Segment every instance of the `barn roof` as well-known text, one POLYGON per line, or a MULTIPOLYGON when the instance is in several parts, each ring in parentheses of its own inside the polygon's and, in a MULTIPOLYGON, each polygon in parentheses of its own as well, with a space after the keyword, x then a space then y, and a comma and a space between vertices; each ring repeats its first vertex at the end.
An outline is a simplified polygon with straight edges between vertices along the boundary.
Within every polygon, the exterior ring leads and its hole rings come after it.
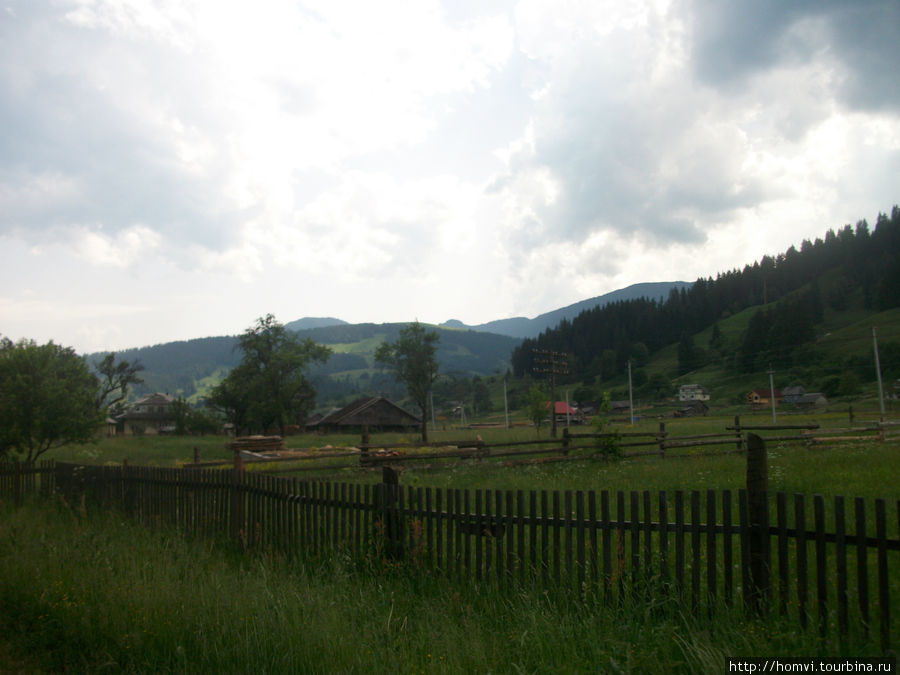
POLYGON ((384 426, 414 426, 421 423, 420 418, 414 415, 387 399, 380 397, 366 397, 358 399, 340 409, 329 412, 317 422, 315 426, 359 426, 363 425, 384 426))

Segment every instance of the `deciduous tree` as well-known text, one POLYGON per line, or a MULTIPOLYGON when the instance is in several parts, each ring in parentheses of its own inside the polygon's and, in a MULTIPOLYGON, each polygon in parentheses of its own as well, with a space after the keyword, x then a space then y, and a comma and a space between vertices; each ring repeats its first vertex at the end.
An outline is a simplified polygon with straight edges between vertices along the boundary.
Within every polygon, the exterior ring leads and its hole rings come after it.
POLYGON ((283 434, 287 424, 299 423, 315 400, 315 390, 304 375, 305 369, 313 362, 326 362, 332 350, 309 339, 301 339, 278 322, 272 314, 257 319, 256 325, 246 330, 239 340, 239 346, 243 353, 242 361, 214 390, 210 399, 239 428, 262 431, 275 427, 283 434))
POLYGON ((0 455, 14 452, 24 455, 25 461, 32 462, 49 449, 71 443, 86 443, 96 434, 103 418, 96 405, 97 381, 83 358, 77 355, 74 350, 49 342, 45 345, 38 345, 33 341, 23 340, 15 343, 3 338, 0 342, 0 455))
POLYGON ((436 357, 436 352, 440 337, 437 332, 428 330, 417 321, 400 330, 398 338, 393 342, 384 342, 376 349, 375 360, 393 372, 396 379, 404 384, 411 399, 421 412, 421 427, 422 441, 427 443, 427 413, 429 396, 438 374, 438 363, 436 357))
POLYGON ((143 379, 137 374, 145 368, 138 362, 131 363, 123 360, 116 363, 115 354, 110 352, 94 365, 99 376, 96 398, 96 409, 105 411, 119 404, 126 399, 129 386, 143 383, 143 379))

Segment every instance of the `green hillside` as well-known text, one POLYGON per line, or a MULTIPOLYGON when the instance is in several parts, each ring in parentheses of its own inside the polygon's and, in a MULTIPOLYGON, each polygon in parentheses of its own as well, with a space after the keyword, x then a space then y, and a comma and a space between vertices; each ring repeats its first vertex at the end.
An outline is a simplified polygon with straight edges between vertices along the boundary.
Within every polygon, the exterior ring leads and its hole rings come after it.
POLYGON ((665 302, 638 300, 592 309, 515 348, 512 358, 514 374, 521 377, 534 377, 534 350, 551 350, 567 355, 570 374, 560 377, 559 383, 576 390, 578 400, 597 400, 608 390, 614 398, 628 398, 628 371, 632 377, 632 391, 639 404, 666 402, 673 407, 679 384, 697 383, 709 390, 711 407, 722 409, 744 406, 747 391, 770 387, 769 371, 777 389, 793 386, 824 394, 830 404, 847 406, 854 402, 878 406, 873 328, 877 335, 879 362, 889 406, 900 376, 900 208, 894 207, 890 217, 880 213, 873 233, 865 221, 825 233, 825 238, 802 242, 799 250, 792 247, 786 252, 709 279, 700 279, 687 291, 673 292, 665 302))
MULTIPOLYGON (((384 340, 395 340, 404 323, 387 324, 344 324, 323 326, 297 331, 300 336, 328 346, 334 351, 327 363, 311 369, 310 376, 317 388, 319 406, 328 406, 362 394, 380 392, 402 397, 403 390, 376 366, 373 353, 384 340)), ((153 392, 164 392, 182 396, 194 403, 201 401, 241 360, 237 337, 225 336, 184 341, 126 350, 118 353, 119 358, 144 365, 143 384, 133 388, 133 397, 153 392)), ((509 356, 519 340, 511 337, 473 331, 431 327, 440 334, 441 340, 437 354, 441 372, 459 377, 487 376, 509 370, 509 356)), ((102 355, 96 354, 88 357, 92 362, 102 355)))

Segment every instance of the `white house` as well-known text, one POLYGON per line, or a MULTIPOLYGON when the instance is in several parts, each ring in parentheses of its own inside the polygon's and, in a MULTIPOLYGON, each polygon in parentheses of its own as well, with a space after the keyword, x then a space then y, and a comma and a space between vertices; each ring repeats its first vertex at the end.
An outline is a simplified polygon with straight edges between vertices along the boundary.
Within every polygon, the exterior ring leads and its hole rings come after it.
POLYGON ((679 391, 679 401, 706 401, 710 400, 709 392, 702 386, 698 384, 685 384, 680 386, 679 391))

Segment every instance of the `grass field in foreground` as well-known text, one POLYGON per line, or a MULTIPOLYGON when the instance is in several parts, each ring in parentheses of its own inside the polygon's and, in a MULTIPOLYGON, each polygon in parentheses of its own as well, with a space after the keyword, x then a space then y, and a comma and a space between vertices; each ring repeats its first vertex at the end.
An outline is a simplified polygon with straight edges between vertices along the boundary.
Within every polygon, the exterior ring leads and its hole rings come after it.
POLYGON ((29 672, 94 671, 133 672, 666 672, 727 672, 727 657, 760 655, 851 656, 877 655, 875 645, 818 641, 813 630, 805 632, 772 618, 765 622, 745 618, 739 610, 717 614, 715 620, 687 617, 664 598, 647 604, 608 609, 589 599, 557 600, 544 593, 521 591, 515 593, 485 592, 474 584, 457 585, 442 579, 333 558, 315 564, 239 552, 227 543, 186 539, 172 530, 141 528, 112 513, 89 513, 57 504, 31 505, 14 510, 1 504, 0 533, 0 664, 29 672))

